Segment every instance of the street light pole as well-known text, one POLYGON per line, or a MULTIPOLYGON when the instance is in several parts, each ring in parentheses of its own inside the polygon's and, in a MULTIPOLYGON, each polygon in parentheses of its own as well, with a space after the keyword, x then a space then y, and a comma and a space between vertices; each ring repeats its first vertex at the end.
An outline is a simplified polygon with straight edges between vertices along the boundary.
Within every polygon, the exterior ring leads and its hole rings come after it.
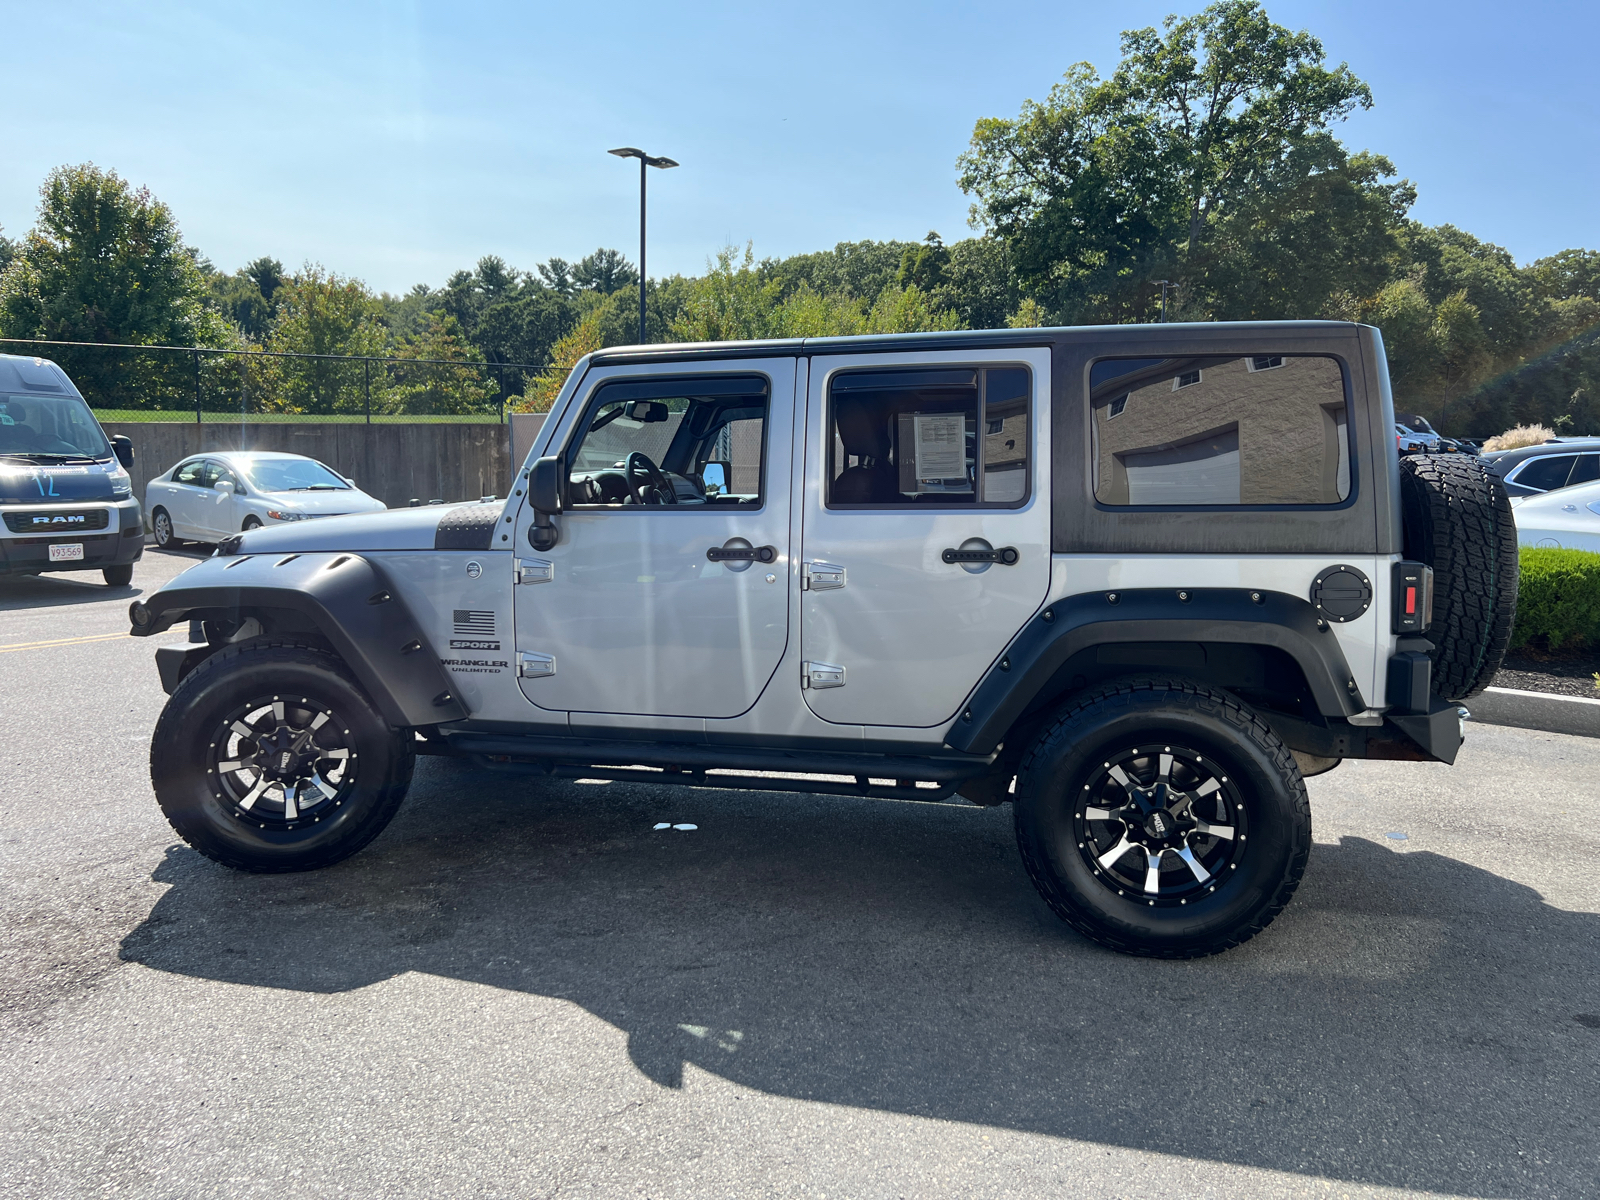
POLYGON ((646 212, 647 168, 652 167, 667 169, 678 167, 678 163, 670 158, 651 156, 634 147, 623 147, 610 150, 610 154, 626 158, 637 158, 640 162, 640 239, 639 262, 639 343, 643 345, 647 341, 646 326, 646 212))

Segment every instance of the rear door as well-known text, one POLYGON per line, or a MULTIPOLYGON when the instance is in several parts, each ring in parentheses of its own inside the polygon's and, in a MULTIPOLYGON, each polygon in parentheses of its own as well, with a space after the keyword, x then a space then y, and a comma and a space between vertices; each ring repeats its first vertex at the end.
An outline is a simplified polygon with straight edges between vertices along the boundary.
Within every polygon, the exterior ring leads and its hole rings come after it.
POLYGON ((174 473, 171 484, 162 500, 162 505, 167 508, 173 523, 175 533, 180 537, 199 537, 204 533, 199 516, 206 493, 202 491, 206 459, 194 458, 180 465, 174 473))
POLYGON ((931 728, 955 718, 965 697, 1047 595, 1051 565, 1048 487, 1049 431, 1044 415, 1050 385, 1048 349, 1009 349, 990 351, 819 356, 811 360, 806 413, 802 553, 802 685, 809 708, 826 721, 851 724, 931 728))

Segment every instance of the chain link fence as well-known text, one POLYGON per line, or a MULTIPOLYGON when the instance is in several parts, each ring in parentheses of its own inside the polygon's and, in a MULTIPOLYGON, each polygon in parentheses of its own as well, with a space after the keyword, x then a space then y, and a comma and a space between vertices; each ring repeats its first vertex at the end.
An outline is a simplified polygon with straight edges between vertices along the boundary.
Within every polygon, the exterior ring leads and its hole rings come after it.
POLYGON ((377 357, 0 338, 0 352, 49 357, 66 371, 102 422, 231 423, 505 423, 508 412, 531 407, 522 399, 541 375, 556 369, 534 364, 393 356, 377 357))

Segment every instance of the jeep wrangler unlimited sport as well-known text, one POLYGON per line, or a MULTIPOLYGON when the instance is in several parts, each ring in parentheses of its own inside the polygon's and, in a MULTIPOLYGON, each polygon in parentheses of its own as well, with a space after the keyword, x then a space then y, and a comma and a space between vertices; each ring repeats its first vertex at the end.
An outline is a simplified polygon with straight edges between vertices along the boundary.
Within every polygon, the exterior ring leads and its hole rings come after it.
POLYGON ((1382 340, 1372 327, 1320 322, 1058 329, 615 349, 590 355, 572 371, 506 501, 414 509, 246 532, 130 610, 134 635, 148 636, 188 621, 190 642, 156 651, 168 703, 155 730, 150 763, 156 796, 175 829, 199 852, 239 870, 286 871, 328 866, 366 846, 397 811, 418 753, 465 758, 531 775, 1012 805, 1025 868, 1054 911, 1084 935, 1127 953, 1185 958, 1235 946, 1266 926, 1295 892, 1312 843, 1304 778, 1350 757, 1453 762, 1468 699, 1492 679, 1510 634, 1517 583, 1516 539, 1503 486, 1475 457, 1398 456, 1382 340))

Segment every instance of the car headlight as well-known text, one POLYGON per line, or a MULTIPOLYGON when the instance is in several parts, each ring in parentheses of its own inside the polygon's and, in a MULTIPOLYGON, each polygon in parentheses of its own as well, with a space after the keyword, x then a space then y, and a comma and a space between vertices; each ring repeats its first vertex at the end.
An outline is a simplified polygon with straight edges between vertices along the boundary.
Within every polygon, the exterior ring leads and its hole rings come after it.
POLYGON ((268 518, 279 521, 299 521, 307 518, 309 514, 289 511, 272 510, 268 510, 266 514, 268 518))
POLYGON ((125 470, 119 470, 108 474, 111 485, 113 498, 125 498, 131 496, 131 478, 125 470))

